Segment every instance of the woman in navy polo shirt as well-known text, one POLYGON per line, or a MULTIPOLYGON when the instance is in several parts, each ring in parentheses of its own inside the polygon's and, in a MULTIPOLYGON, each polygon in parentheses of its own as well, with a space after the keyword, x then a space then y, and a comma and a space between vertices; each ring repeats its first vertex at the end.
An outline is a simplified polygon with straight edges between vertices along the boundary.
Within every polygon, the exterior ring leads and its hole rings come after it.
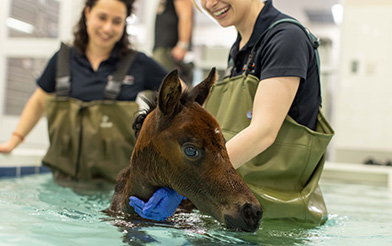
POLYGON ((37 82, 38 86, 26 105, 23 111, 18 124, 9 141, 0 145, 0 152, 7 153, 17 147, 36 124, 46 110, 48 121, 50 141, 50 146, 43 163, 51 168, 55 176, 61 179, 67 178, 78 181, 105 180, 114 181, 118 172, 128 164, 135 139, 131 128, 134 115, 139 108, 135 101, 137 94, 142 91, 158 89, 160 84, 166 73, 165 69, 144 54, 131 49, 126 29, 126 18, 132 13, 134 0, 87 0, 80 19, 75 28, 73 45, 70 49, 65 46, 51 58, 45 70, 37 82), (124 68, 123 63, 130 64, 124 68))
MULTIPOLYGON (((289 219, 316 224, 323 224, 327 219, 327 211, 318 182, 324 165, 326 148, 334 132, 320 111, 321 99, 317 49, 318 41, 311 33, 291 17, 280 12, 272 5, 272 1, 252 0, 199 0, 195 3, 223 27, 235 26, 239 34, 230 51, 226 76, 213 87, 205 106, 217 119, 220 124, 227 142, 226 146, 232 163, 262 205, 264 211, 263 219, 289 219)), ((165 202, 175 208, 179 200, 176 194, 154 194, 147 204, 131 196, 131 203, 142 216, 149 218, 158 218, 165 202)))

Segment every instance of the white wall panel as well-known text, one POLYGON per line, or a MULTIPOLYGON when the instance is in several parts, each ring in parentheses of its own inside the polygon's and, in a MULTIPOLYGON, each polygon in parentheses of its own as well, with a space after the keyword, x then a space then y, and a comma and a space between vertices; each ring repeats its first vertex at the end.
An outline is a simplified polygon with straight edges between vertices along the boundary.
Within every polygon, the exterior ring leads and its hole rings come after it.
MULTIPOLYGON (((80 15, 82 6, 84 1, 78 0, 51 0, 51 8, 58 5, 54 1, 58 1, 60 5, 58 21, 55 28, 57 28, 56 34, 53 38, 49 38, 54 35, 38 35, 21 35, 14 31, 10 32, 9 28, 5 25, 7 18, 13 15, 20 16, 20 13, 11 12, 11 5, 14 0, 2 0, 0 3, 0 19, 2 27, 0 29, 0 123, 0 142, 7 140, 10 136, 16 125, 19 120, 19 115, 15 116, 5 114, 6 99, 13 98, 11 94, 15 92, 7 93, 7 76, 9 76, 7 66, 20 58, 27 58, 26 61, 36 58, 45 60, 49 59, 60 46, 60 41, 70 41, 72 38, 72 30, 75 23, 80 15), (8 62, 11 57, 11 63, 8 62)), ((48 143, 46 119, 44 117, 36 126, 20 147, 33 147, 42 148, 46 147, 48 143)), ((36 19, 40 25, 45 25, 39 30, 52 30, 51 23, 46 23, 41 21, 42 15, 37 14, 40 9, 37 5, 37 2, 33 0, 27 0, 25 4, 33 4, 34 11, 32 10, 29 16, 25 21, 34 22, 36 19), (30 15, 36 13, 38 19, 30 15)), ((12 85, 13 90, 17 90, 21 86, 17 85, 12 85)), ((23 5, 18 5, 19 11, 23 11, 23 5)), ((21 99, 26 100, 29 95, 26 95, 21 99)), ((47 1, 40 1, 39 4, 45 4, 47 1)), ((33 78, 30 83, 35 83, 33 78)), ((54 18, 51 12, 50 18, 54 18)), ((16 101, 15 105, 19 104, 16 101)))
POLYGON ((392 1, 373 0, 346 0, 342 30, 340 77, 335 106, 336 111, 335 118, 336 137, 335 141, 336 149, 343 155, 344 150, 351 151, 365 152, 370 155, 374 152, 385 152, 392 156, 392 102, 391 98, 392 88, 391 70, 392 66, 392 1))

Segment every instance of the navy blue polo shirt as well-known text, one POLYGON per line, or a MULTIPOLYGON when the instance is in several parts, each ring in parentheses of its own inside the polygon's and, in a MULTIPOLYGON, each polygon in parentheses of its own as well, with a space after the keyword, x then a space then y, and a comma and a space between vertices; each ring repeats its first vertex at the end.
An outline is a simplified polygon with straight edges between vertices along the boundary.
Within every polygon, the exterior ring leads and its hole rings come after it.
MULTIPOLYGON (((255 58, 255 70, 251 73, 261 80, 269 78, 291 76, 300 77, 300 84, 298 90, 288 114, 297 122, 310 128, 315 129, 319 107, 321 105, 320 84, 316 59, 314 50, 312 45, 304 31, 296 25, 291 23, 282 23, 273 28, 266 36, 262 46, 258 48, 258 54, 255 58)), ((278 20, 291 17, 278 11, 272 4, 271 0, 265 2, 265 5, 258 16, 250 39, 240 51, 239 46, 241 38, 239 33, 236 41, 231 48, 229 60, 231 57, 234 62, 234 67, 232 71, 232 76, 243 74, 243 68, 246 63, 251 50, 262 33, 274 22, 278 20)))
MULTIPOLYGON (((71 97, 76 98, 83 101, 102 100, 104 96, 104 92, 108 76, 114 74, 119 63, 119 58, 115 48, 112 52, 109 58, 101 63, 97 71, 94 71, 86 56, 81 54, 74 48, 71 49, 71 63, 70 67, 71 75, 71 97)), ((167 72, 167 71, 156 62, 144 54, 139 52, 132 65, 129 69, 127 75, 129 75, 127 83, 123 83, 118 100, 130 101, 134 101, 139 92, 145 90, 158 90, 161 83, 167 72)), ((57 64, 57 60, 58 52, 56 52, 53 57, 49 60, 48 64, 41 76, 36 83, 46 92, 51 93, 55 92, 57 64)))

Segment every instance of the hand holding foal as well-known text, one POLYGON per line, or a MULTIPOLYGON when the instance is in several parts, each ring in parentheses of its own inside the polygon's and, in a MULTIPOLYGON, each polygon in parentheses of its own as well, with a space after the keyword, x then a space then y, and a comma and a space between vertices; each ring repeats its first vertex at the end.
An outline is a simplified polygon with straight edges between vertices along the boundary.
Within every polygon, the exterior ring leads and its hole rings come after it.
POLYGON ((130 199, 129 205, 131 205, 134 209, 141 217, 158 221, 164 221, 168 217, 174 214, 175 211, 183 199, 187 199, 179 194, 173 189, 165 187, 162 187, 155 192, 151 197, 147 203, 146 203, 135 196, 131 196, 130 199))

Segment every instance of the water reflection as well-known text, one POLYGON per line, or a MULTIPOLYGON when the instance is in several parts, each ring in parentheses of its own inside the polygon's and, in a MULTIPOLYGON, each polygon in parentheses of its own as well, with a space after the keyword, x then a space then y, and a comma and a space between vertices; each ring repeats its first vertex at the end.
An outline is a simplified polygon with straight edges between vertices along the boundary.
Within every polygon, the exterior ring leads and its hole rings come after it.
POLYGON ((39 186, 40 188, 37 192, 40 201, 48 206, 44 210, 55 211, 57 217, 61 217, 62 221, 71 220, 85 221, 91 223, 99 221, 101 223, 108 223, 118 228, 118 230, 122 235, 122 242, 126 244, 134 246, 143 245, 283 245, 295 245, 308 243, 314 238, 320 236, 317 227, 297 223, 290 221, 269 221, 263 220, 258 231, 254 233, 242 232, 238 232, 227 229, 219 222, 210 216, 203 214, 196 210, 191 213, 178 212, 166 221, 162 222, 158 222, 142 218, 137 215, 130 215, 114 217, 107 216, 103 211, 109 206, 112 194, 112 191, 106 190, 99 192, 63 187, 56 184, 52 179, 48 179, 39 186))
POLYGON ((378 187, 344 184, 322 184, 325 194, 330 215, 328 221, 324 225, 315 227, 290 221, 273 221, 263 220, 258 231, 254 233, 237 232, 226 229, 223 225, 211 217, 196 211, 189 213, 178 213, 165 222, 156 222, 144 219, 135 215, 127 217, 110 217, 102 211, 109 207, 113 192, 101 191, 81 194, 72 189, 60 186, 53 182, 51 175, 42 175, 16 179, 8 179, 0 180, 0 231, 1 245, 27 245, 31 246, 54 245, 212 245, 277 245, 281 246, 306 245, 391 245, 392 215, 391 211, 392 201, 389 197, 385 187, 378 187))
POLYGON ((163 222, 155 222, 135 216, 111 218, 105 218, 105 220, 118 227, 123 234, 123 242, 132 245, 283 245, 300 245, 310 242, 312 238, 320 236, 316 227, 309 225, 305 225, 290 221, 262 221, 260 228, 257 232, 253 233, 232 231, 227 229, 219 222, 207 215, 202 214, 197 211, 190 213, 177 213, 167 221, 163 222))

